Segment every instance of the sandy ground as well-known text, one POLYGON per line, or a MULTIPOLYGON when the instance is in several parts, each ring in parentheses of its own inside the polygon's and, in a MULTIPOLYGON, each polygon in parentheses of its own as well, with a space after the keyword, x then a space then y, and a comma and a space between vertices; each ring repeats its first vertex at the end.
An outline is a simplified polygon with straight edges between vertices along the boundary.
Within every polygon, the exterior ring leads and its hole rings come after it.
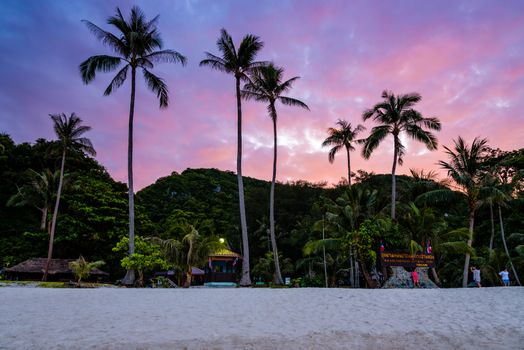
POLYGON ((0 349, 524 349, 524 288, 516 287, 502 288, 410 290, 292 289, 58 289, 0 287, 0 349))

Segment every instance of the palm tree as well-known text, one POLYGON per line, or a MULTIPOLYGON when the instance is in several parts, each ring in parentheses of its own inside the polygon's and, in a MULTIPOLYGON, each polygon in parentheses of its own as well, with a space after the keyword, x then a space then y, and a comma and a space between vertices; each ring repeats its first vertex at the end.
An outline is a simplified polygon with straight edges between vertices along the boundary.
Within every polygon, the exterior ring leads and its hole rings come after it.
POLYGON ((504 249, 518 285, 521 285, 518 275, 511 258, 506 240, 502 212, 502 206, 507 207, 507 202, 512 199, 511 194, 513 191, 515 186, 520 180, 520 176, 513 177, 509 183, 506 179, 502 178, 498 175, 500 166, 495 166, 487 173, 483 179, 483 192, 488 194, 482 199, 489 204, 490 210, 491 227, 492 233, 490 239, 489 251, 491 259, 493 254, 494 228, 494 224, 493 205, 496 204, 498 209, 499 226, 504 249))
MULTIPOLYGON (((474 235, 474 226, 475 212, 479 204, 480 184, 482 180, 482 157, 487 149, 487 140, 483 139, 475 138, 470 146, 459 136, 457 140, 453 140, 455 145, 454 150, 444 147, 450 159, 450 162, 439 161, 438 163, 443 169, 447 170, 448 174, 454 181, 459 186, 463 189, 467 198, 469 218, 469 237, 467 243, 468 247, 472 247, 472 243, 474 235)), ((467 287, 468 273, 469 269, 470 253, 465 254, 465 260, 463 272, 463 287, 467 287)))
POLYGON ((48 214, 52 212, 52 200, 55 194, 56 189, 58 185, 60 174, 58 170, 54 172, 48 169, 44 169, 41 173, 39 173, 29 168, 32 178, 30 183, 19 188, 17 193, 11 197, 7 203, 7 206, 20 206, 31 205, 38 209, 41 213, 41 220, 40 229, 50 231, 50 227, 48 224, 48 214))
POLYGON ((336 125, 340 126, 340 128, 328 128, 328 132, 329 136, 323 141, 322 146, 324 147, 329 146, 333 146, 329 152, 328 159, 330 163, 334 162, 336 153, 345 147, 347 155, 348 175, 348 184, 351 189, 351 173, 350 152, 355 150, 353 143, 355 142, 359 144, 360 140, 356 140, 357 135, 366 129, 360 123, 356 128, 352 129, 352 124, 344 120, 339 119, 336 125))
POLYGON ((43 280, 46 281, 49 267, 52 257, 55 231, 58 211, 63 184, 66 155, 68 151, 75 152, 85 152, 91 155, 95 156, 96 152, 89 138, 81 137, 85 132, 89 131, 92 127, 82 125, 82 120, 73 113, 68 117, 63 113, 50 116, 54 124, 54 130, 58 138, 62 151, 62 156, 59 181, 55 205, 52 218, 51 225, 49 243, 48 254, 43 280))
POLYGON ((419 112, 411 108, 422 99, 418 93, 413 93, 395 96, 392 92, 384 91, 382 94, 383 101, 363 113, 363 120, 371 119, 381 124, 372 129, 370 136, 365 140, 362 152, 365 159, 369 159, 370 155, 388 135, 392 133, 394 144, 393 150, 392 183, 391 218, 395 220, 396 186, 396 164, 402 165, 406 149, 400 139, 400 134, 404 132, 410 137, 416 140, 424 143, 429 150, 436 150, 438 145, 437 139, 431 132, 424 129, 425 128, 438 131, 441 129, 441 123, 436 117, 425 118, 419 112))
MULTIPOLYGON (((169 102, 167 85, 162 79, 150 72, 155 63, 170 62, 185 64, 188 59, 176 51, 167 49, 162 51, 162 41, 156 26, 158 19, 158 15, 148 22, 142 11, 136 6, 131 9, 130 19, 126 20, 118 7, 115 14, 106 21, 120 32, 116 35, 104 30, 87 20, 83 21, 91 32, 104 44, 109 46, 118 56, 99 55, 90 57, 79 65, 83 82, 87 84, 93 81, 97 72, 109 72, 115 70, 122 62, 125 66, 118 72, 104 92, 106 96, 110 94, 125 83, 129 69, 131 69, 131 90, 128 133, 128 181, 129 213, 129 255, 134 254, 134 218, 133 159, 133 127, 135 99, 136 72, 140 68, 149 89, 156 94, 161 108, 166 108, 169 102)), ((124 280, 124 284, 133 284, 135 278, 133 270, 128 270, 124 280)))
POLYGON ((278 100, 284 105, 300 107, 309 110, 308 106, 300 100, 281 95, 291 89, 292 85, 300 77, 294 77, 283 82, 282 81, 284 70, 283 68, 275 67, 273 63, 259 68, 251 75, 251 81, 247 83, 242 91, 242 97, 249 99, 253 99, 257 101, 268 103, 268 113, 273 123, 274 151, 272 179, 270 194, 270 234, 275 267, 275 284, 279 285, 284 283, 281 274, 275 231, 274 206, 274 198, 276 177, 277 157, 277 113, 275 104, 278 100))
POLYGON ((237 117, 237 175, 241 226, 243 249, 242 276, 240 282, 240 286, 247 286, 251 285, 249 265, 249 248, 247 230, 247 223, 245 209, 243 180, 242 175, 242 118, 241 99, 240 82, 249 80, 248 74, 253 72, 257 67, 265 66, 268 63, 254 61, 257 54, 263 47, 263 43, 258 36, 250 35, 244 36, 237 51, 232 38, 225 29, 221 29, 221 34, 217 42, 218 49, 221 53, 222 57, 206 52, 206 58, 200 62, 200 66, 207 66, 234 76, 236 83, 237 117))
POLYGON ((99 261, 91 262, 86 261, 84 257, 81 254, 80 257, 75 261, 69 263, 69 266, 77 277, 77 286, 80 287, 81 285, 81 280, 89 277, 93 269, 97 268, 105 264, 105 262, 100 260, 99 261))

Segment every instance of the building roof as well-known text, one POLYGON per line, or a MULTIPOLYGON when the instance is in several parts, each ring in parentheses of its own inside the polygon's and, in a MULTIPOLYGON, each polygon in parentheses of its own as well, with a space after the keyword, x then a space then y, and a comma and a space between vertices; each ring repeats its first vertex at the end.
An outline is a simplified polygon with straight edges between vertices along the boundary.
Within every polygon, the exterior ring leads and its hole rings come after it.
MULTIPOLYGON (((14 266, 10 268, 5 269, 6 272, 24 273, 42 273, 44 272, 47 260, 46 258, 31 258, 14 266)), ((73 273, 69 266, 70 262, 76 261, 76 259, 51 259, 51 261, 48 272, 51 275, 59 273, 73 273)), ((109 274, 97 268, 93 268, 90 273, 92 275, 107 275, 109 274)))
POLYGON ((208 256, 213 257, 227 257, 243 259, 241 255, 230 250, 225 248, 222 248, 217 250, 208 256))
POLYGON ((204 270, 198 268, 193 266, 194 267, 191 267, 192 272, 190 273, 193 275, 203 275, 205 274, 204 270))

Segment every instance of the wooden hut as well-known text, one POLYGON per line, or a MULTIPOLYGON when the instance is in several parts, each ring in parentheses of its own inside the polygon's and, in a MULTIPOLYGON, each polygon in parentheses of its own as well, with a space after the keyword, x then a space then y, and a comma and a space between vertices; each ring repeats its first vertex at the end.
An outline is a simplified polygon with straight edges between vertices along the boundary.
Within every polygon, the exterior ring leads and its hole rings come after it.
POLYGON ((205 274, 204 278, 206 283, 226 282, 231 283, 236 283, 238 279, 239 273, 241 268, 242 256, 226 248, 222 248, 210 255, 208 259, 208 263, 204 270, 205 274))
MULTIPOLYGON (((32 258, 10 268, 5 268, 6 278, 12 280, 42 280, 47 260, 46 258, 32 258)), ((76 279, 73 271, 69 266, 70 262, 76 261, 76 259, 52 259, 49 267, 47 281, 68 281, 76 279)), ((109 274, 97 268, 91 269, 89 280, 107 280, 109 275, 109 274)))

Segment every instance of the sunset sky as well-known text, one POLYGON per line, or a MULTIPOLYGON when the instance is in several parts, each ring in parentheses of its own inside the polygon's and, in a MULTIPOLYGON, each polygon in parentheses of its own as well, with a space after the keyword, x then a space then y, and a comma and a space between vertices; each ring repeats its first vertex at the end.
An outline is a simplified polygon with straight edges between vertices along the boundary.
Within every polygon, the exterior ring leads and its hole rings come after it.
MULTIPOLYGON (((419 143, 406 139, 407 151, 403 164, 396 173, 409 173, 410 168, 438 170, 437 161, 446 158, 442 146, 449 146, 459 134, 469 142, 476 136, 488 138, 490 146, 510 150, 524 147, 524 1, 419 1, 239 1, 115 1, 107 0, 86 1, 0 0, 0 132, 9 134, 17 142, 33 142, 38 138, 55 139, 49 113, 77 113, 92 130, 87 134, 98 152, 97 159, 115 179, 127 182, 127 129, 130 87, 129 81, 110 97, 102 95, 115 73, 99 74, 91 85, 83 85, 78 68, 79 64, 92 55, 113 53, 93 36, 80 20, 85 19, 116 33, 106 22, 119 6, 126 17, 134 4, 140 6, 148 18, 160 14, 158 27, 166 49, 175 49, 188 58, 187 67, 176 64, 158 64, 152 71, 165 79, 170 91, 170 107, 160 111, 156 98, 139 74, 135 118, 135 186, 137 190, 174 171, 181 172, 187 168, 213 168, 236 171, 236 109, 234 77, 198 65, 206 50, 217 55, 216 40, 222 27, 227 29, 237 45, 245 34, 256 34, 266 43, 257 59, 271 61, 285 68, 285 79, 300 75, 289 95, 307 103, 311 111, 277 105, 279 145, 278 181, 299 180, 337 182, 346 174, 345 153, 338 154, 333 165, 328 163, 328 149, 320 147, 328 129, 340 118, 368 127, 364 137, 375 124, 362 121, 362 112, 381 100, 381 92, 386 89, 397 93, 419 92, 423 98, 417 108, 424 116, 440 118, 443 128, 438 134, 439 151, 429 152, 419 143)), ((272 165, 272 125, 263 103, 243 102, 244 120, 243 175, 270 180, 272 165)), ((360 149, 352 153, 352 168, 389 174, 392 164, 392 141, 389 137, 366 162, 360 155, 360 149)))

